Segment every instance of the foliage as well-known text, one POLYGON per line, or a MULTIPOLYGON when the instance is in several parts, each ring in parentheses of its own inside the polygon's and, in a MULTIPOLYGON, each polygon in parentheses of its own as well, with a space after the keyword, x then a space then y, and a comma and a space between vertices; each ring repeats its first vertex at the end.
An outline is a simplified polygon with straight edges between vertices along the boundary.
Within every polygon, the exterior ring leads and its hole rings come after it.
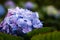
POLYGON ((8 34, 0 33, 0 40, 23 40, 22 37, 13 36, 8 34))
POLYGON ((27 39, 30 39, 31 37, 40 33, 40 34, 44 33, 42 34, 46 33, 55 31, 56 29, 49 27, 44 27, 40 29, 35 29, 28 33, 26 34, 28 35, 23 36, 27 39))
POLYGON ((53 32, 49 33, 36 35, 30 39, 33 40, 60 40, 60 32, 53 32))

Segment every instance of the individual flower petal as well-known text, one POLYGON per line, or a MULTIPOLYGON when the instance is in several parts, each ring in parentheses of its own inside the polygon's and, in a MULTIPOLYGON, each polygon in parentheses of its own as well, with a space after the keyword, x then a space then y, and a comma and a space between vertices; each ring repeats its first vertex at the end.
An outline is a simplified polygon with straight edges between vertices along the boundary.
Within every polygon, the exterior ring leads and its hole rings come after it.
POLYGON ((24 27, 26 28, 23 28, 22 32, 24 33, 28 33, 28 32, 32 31, 32 28, 28 27, 24 27))
POLYGON ((34 19, 33 22, 33 27, 36 28, 42 28, 43 24, 42 23, 39 19, 34 19))
POLYGON ((32 24, 30 20, 22 18, 18 19, 17 22, 18 26, 23 27, 25 26, 25 28, 28 24, 28 26, 32 26, 32 24))

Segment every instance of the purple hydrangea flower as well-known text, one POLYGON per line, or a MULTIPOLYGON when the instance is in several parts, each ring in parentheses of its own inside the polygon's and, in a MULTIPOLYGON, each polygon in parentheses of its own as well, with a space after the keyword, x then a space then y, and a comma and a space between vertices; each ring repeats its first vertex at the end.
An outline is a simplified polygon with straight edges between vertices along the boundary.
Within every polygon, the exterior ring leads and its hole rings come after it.
POLYGON ((32 9, 34 6, 35 5, 31 2, 26 2, 25 4, 25 8, 32 9))
POLYGON ((8 13, 7 16, 5 17, 4 22, 2 26, 3 26, 3 30, 6 30, 7 31, 7 33, 10 33, 9 30, 11 30, 13 33, 15 30, 18 30, 18 28, 21 28, 21 30, 20 31, 22 31, 23 33, 27 33, 33 30, 32 28, 34 27, 34 28, 42 28, 43 25, 42 22, 39 20, 39 17, 37 12, 32 12, 32 11, 26 9, 22 9, 22 8, 16 7, 15 9, 8 9, 8 13), (10 27, 11 29, 9 29, 10 27), (6 29, 7 28, 7 30, 6 29), (9 29, 9 30, 8 30, 9 29), (8 30, 8 31, 7 30, 8 30))
POLYGON ((15 7, 15 3, 13 1, 9 0, 5 2, 5 6, 9 8, 14 8, 15 7))

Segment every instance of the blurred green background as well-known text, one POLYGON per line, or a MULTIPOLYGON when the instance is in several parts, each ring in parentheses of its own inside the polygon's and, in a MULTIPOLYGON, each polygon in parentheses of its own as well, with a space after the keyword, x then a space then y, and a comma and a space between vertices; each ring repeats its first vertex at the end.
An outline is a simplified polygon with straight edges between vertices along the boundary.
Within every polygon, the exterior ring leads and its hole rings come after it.
POLYGON ((40 19, 43 23, 44 24, 43 27, 53 27, 58 29, 59 31, 60 27, 60 0, 0 0, 0 4, 1 4, 5 7, 5 11, 6 11, 4 15, 1 17, 0 18, 1 22, 3 20, 7 13, 8 8, 13 8, 17 6, 19 6, 21 8, 26 8, 33 11, 37 11, 39 14, 40 19), (28 6, 25 5, 28 4, 28 6), (30 9, 29 7, 30 5, 30 9), (10 2, 9 3, 9 1, 10 1, 10 2), (30 3, 30 4, 29 5, 29 3, 30 3))
MULTIPOLYGON (((39 13, 39 19, 43 22, 43 29, 37 29, 32 31, 33 31, 27 34, 28 34, 23 36, 23 38, 25 38, 26 40, 60 40, 58 37, 56 38, 56 36, 58 34, 60 35, 59 33, 60 33, 59 31, 60 31, 60 0, 0 0, 0 3, 1 5, 4 6, 4 9, 5 9, 5 13, 0 17, 0 22, 3 21, 3 20, 6 15, 8 11, 7 10, 8 10, 8 8, 15 8, 16 6, 19 6, 20 8, 25 8, 25 9, 28 9, 32 11, 37 11, 39 13), (52 35, 53 36, 52 39, 50 39, 52 37, 50 36, 52 31, 53 32, 52 35), (32 36, 39 34, 38 36, 36 36, 36 38, 35 37, 32 38, 32 36), (41 39, 39 39, 39 37, 43 37, 44 39, 41 38, 41 39), (47 32, 48 33, 47 36, 44 33, 46 33, 47 32), (40 34, 41 32, 43 32, 43 35, 40 34), (58 32, 53 32, 53 31, 58 31, 58 32), (56 35, 54 33, 56 33, 56 35), (41 35, 41 36, 39 36, 39 35, 41 35), (45 37, 47 38, 45 39, 45 37), (56 39, 53 38, 56 38, 56 39), (39 31, 39 30, 41 30, 39 31), (50 33, 49 32, 50 32, 50 33), (55 37, 54 36, 55 36, 55 37), (32 38, 32 39, 31 39, 32 38), (49 39, 48 39, 49 38, 49 39)), ((60 37, 60 36, 59 36, 60 37)))

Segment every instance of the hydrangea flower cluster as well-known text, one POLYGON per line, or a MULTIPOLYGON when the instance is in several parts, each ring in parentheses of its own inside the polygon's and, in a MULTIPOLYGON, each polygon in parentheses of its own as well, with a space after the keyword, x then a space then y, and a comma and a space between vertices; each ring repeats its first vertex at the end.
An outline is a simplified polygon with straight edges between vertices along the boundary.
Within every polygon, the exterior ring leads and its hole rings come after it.
POLYGON ((15 30, 19 30, 23 32, 23 33, 27 33, 33 30, 34 27, 34 29, 37 28, 42 28, 43 24, 42 23, 39 19, 38 13, 37 12, 33 12, 29 10, 20 8, 18 7, 14 8, 16 9, 8 9, 8 13, 3 22, 2 21, 2 26, 3 26, 2 30, 6 30, 7 33, 10 33, 12 30, 12 34, 15 30))

